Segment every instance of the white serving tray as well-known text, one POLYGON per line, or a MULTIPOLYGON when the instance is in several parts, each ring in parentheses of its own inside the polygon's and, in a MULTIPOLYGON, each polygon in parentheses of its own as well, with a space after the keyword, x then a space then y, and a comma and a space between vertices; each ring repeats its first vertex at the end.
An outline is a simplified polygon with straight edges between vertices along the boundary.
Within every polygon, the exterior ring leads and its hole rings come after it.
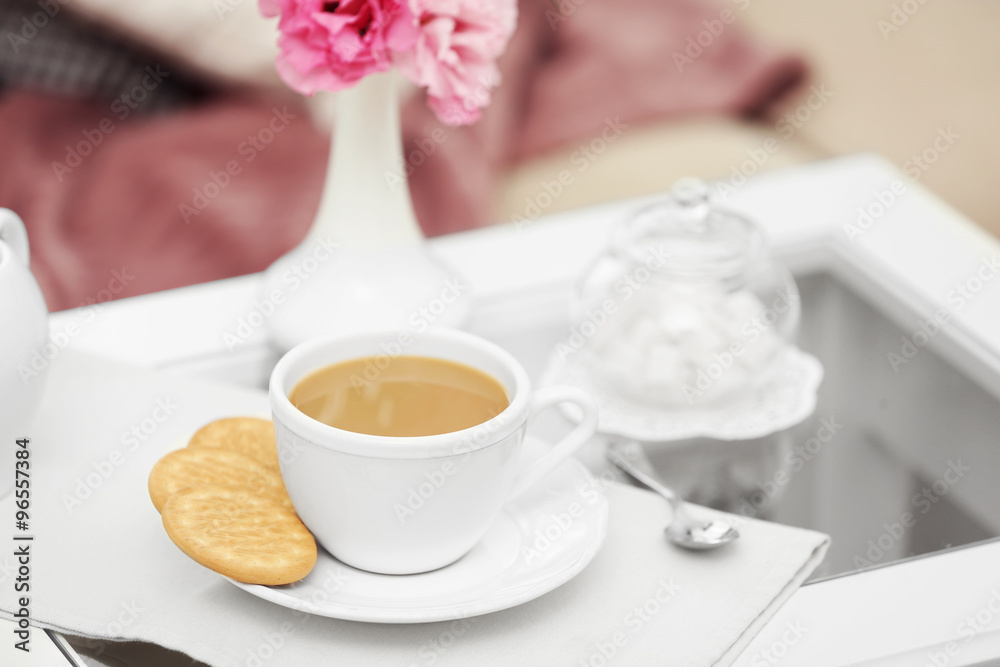
MULTIPOLYGON (((769 233, 777 254, 798 276, 826 272, 857 292, 903 330, 913 330, 916 314, 929 315, 949 305, 953 290, 1000 249, 993 238, 877 156, 859 155, 770 173, 751 180, 726 203, 757 219, 769 233), (883 192, 902 185, 904 190, 859 237, 850 228, 883 192)), ((738 664, 750 665, 786 634, 789 623, 802 623, 810 629, 797 643, 785 646, 784 664, 821 665, 922 664, 944 651, 950 666, 975 664, 987 656, 1000 657, 1000 620, 967 639, 959 624, 986 604, 992 588, 1000 589, 1000 542, 991 542, 809 585, 799 590, 750 645, 738 664)), ((433 240, 433 249, 467 278, 479 306, 470 329, 505 343, 534 374, 540 369, 552 341, 525 332, 546 331, 556 336, 566 320, 566 303, 574 281, 604 245, 609 225, 646 201, 624 202, 553 216, 521 228, 503 225, 433 240)), ((261 386, 275 358, 260 328, 238 346, 226 346, 226 337, 253 309, 260 277, 247 276, 105 304, 97 315, 86 309, 56 314, 52 319, 53 332, 78 324, 70 346, 143 366, 261 386)), ((951 323, 934 339, 935 353, 1000 401, 1000 279, 983 285, 974 298, 952 313, 951 323)))

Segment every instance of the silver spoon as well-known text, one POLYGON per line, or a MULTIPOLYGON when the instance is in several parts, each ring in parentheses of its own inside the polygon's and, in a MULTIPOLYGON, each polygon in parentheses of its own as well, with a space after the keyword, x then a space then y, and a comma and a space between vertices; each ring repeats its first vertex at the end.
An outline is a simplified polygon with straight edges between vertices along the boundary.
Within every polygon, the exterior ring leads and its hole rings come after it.
POLYGON ((671 503, 674 512, 671 524, 666 527, 665 534, 671 542, 681 547, 693 550, 709 550, 725 545, 739 537, 739 533, 724 521, 718 520, 699 522, 690 517, 684 509, 684 501, 677 493, 635 467, 617 451, 609 448, 606 454, 607 459, 615 466, 645 487, 661 495, 671 503))

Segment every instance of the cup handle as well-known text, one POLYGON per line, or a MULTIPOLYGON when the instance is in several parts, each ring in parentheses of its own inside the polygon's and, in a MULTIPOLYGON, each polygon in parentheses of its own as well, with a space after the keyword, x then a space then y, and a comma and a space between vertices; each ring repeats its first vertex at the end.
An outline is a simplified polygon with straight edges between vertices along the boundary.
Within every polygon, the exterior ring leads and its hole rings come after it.
POLYGON ((0 242, 4 242, 8 245, 27 268, 30 262, 30 257, 27 234, 23 223, 16 213, 8 209, 0 208, 0 242))
POLYGON ((566 402, 574 403, 581 409, 582 417, 580 422, 544 456, 530 464, 516 481, 510 497, 512 499, 524 492, 573 454, 595 434, 598 423, 598 406, 589 394, 578 388, 566 386, 554 386, 540 389, 533 395, 529 409, 529 421, 542 411, 553 406, 566 402))

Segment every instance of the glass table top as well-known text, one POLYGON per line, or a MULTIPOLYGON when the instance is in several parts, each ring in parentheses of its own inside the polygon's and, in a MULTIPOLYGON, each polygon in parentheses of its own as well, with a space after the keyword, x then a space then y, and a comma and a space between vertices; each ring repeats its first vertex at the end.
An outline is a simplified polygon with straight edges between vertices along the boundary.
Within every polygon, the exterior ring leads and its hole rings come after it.
MULTIPOLYGON (((832 536, 830 551, 813 580, 891 563, 1000 536, 1000 402, 936 353, 934 333, 923 339, 919 323, 927 318, 914 313, 912 329, 904 330, 829 272, 797 276, 804 311, 798 345, 823 361, 825 374, 814 415, 790 430, 760 440, 725 442, 703 439, 645 446, 657 474, 691 501, 739 514, 822 531, 832 536)), ((514 353, 537 378, 552 348, 567 336, 569 326, 564 307, 535 305, 530 314, 517 318, 529 326, 472 327, 514 353)), ((565 428, 559 417, 543 416, 537 429, 554 434, 565 428)), ((602 466, 597 445, 581 456, 593 467, 602 466)))

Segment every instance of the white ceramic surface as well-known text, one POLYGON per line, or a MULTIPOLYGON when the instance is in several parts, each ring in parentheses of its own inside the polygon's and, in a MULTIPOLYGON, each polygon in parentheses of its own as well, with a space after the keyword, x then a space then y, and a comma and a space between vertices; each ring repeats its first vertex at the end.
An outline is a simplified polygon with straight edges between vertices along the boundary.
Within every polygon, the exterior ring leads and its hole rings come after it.
POLYGON ((471 295, 467 282, 458 278, 438 261, 423 241, 388 243, 378 246, 345 244, 334 234, 305 240, 302 244, 275 262, 265 273, 259 304, 271 345, 279 351, 285 351, 304 341, 317 336, 349 333, 391 327, 418 331, 428 327, 460 326, 466 319, 470 309, 471 295))
POLYGON ((297 513, 323 546, 338 559, 360 569, 387 574, 410 574, 429 571, 449 565, 470 551, 484 535, 507 500, 525 491, 582 446, 594 433, 597 421, 596 405, 586 392, 573 388, 550 387, 532 394, 527 373, 509 353, 490 342, 457 330, 434 330, 415 335, 393 329, 349 336, 315 339, 295 347, 280 360, 271 376, 269 393, 282 474, 297 513), (383 437, 340 430, 307 417, 289 402, 288 393, 309 372, 340 361, 374 356, 376 365, 400 354, 427 356, 461 362, 488 373, 504 385, 511 404, 495 418, 463 431, 423 437, 383 437), (544 408, 568 402, 578 406, 585 418, 544 457, 525 470, 519 466, 518 457, 529 418, 544 408))
POLYGON ((260 301, 272 303, 265 322, 271 344, 282 352, 314 336, 363 331, 386 327, 423 326, 460 326, 468 316, 471 300, 468 285, 438 259, 426 243, 414 212, 406 175, 438 147, 440 129, 404 162, 395 75, 389 72, 368 76, 351 88, 335 93, 336 122, 321 203, 305 241, 273 264, 265 273, 260 301))
POLYGON ((0 326, 0 497, 6 495, 14 485, 15 455, 16 439, 28 436, 27 427, 44 390, 44 382, 49 362, 46 346, 48 342, 48 314, 42 294, 30 271, 27 234, 23 224, 16 214, 7 209, 0 209, 0 300, 3 322, 0 326))
MULTIPOLYGON (((684 441, 690 438, 706 437, 729 441, 744 441, 767 436, 799 424, 814 412, 817 401, 817 392, 824 373, 822 364, 813 356, 795 347, 788 347, 778 353, 766 378, 755 387, 745 391, 739 399, 720 404, 694 405, 688 409, 664 407, 636 402, 606 386, 579 356, 552 354, 538 384, 544 386, 550 384, 577 386, 593 395, 599 406, 600 433, 646 442, 664 443, 684 441)), ((568 418, 575 421, 577 414, 571 407, 564 410, 568 418)), ((727 371, 717 364, 711 371, 719 370, 723 379, 727 371)))
MULTIPOLYGON (((436 571, 403 577, 376 574, 349 567, 322 550, 315 568, 307 578, 292 585, 271 587, 233 582, 237 586, 268 601, 308 613, 348 620, 385 623, 418 623, 461 619, 513 607, 538 597, 565 583, 585 568, 599 550, 606 533, 608 505, 596 479, 577 460, 568 460, 544 477, 544 488, 534 487, 507 504, 479 543, 460 561, 436 571)), ((528 436, 525 441, 523 458, 531 460, 544 455, 547 445, 528 436)))

